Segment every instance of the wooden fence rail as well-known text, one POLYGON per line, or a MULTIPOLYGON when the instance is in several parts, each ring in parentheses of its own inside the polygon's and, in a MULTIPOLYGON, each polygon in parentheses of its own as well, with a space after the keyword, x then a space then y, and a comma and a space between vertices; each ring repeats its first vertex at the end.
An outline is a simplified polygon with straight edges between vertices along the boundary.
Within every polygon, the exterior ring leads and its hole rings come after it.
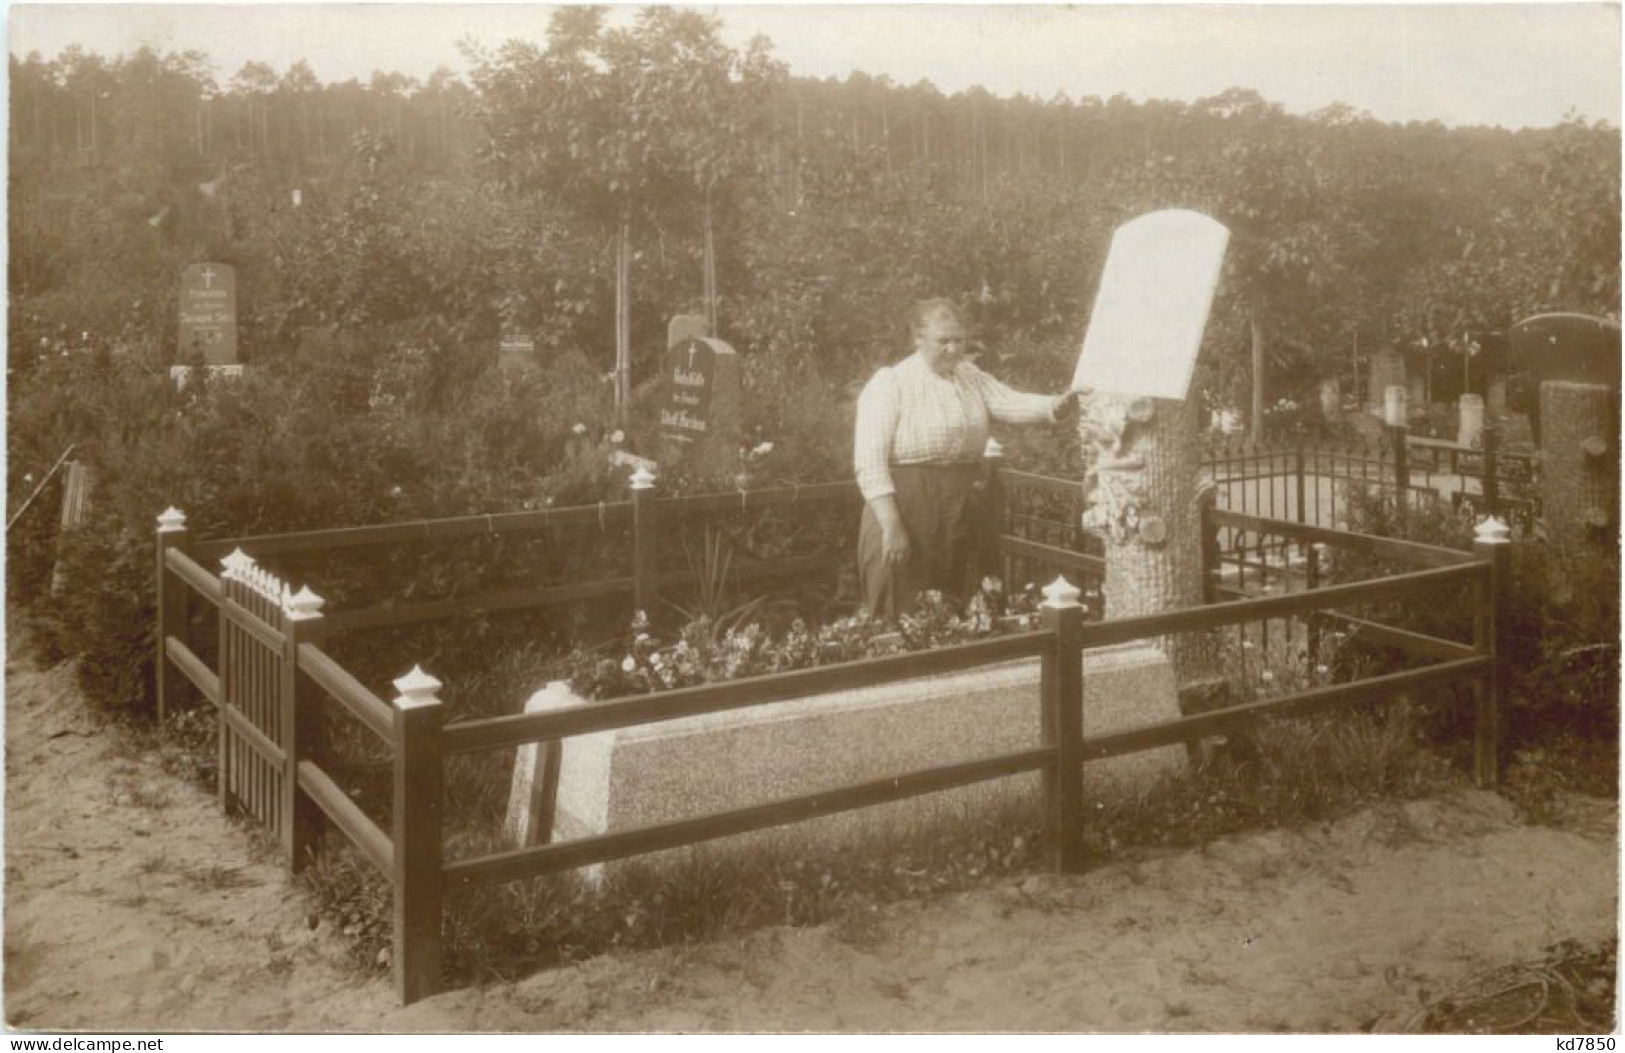
MULTIPOLYGON (((1421 569, 1380 579, 1325 587, 1312 577, 1305 592, 1242 599, 1130 619, 1086 624, 1077 589, 1061 578, 1047 589, 1041 628, 961 645, 635 697, 561 711, 446 723, 435 680, 416 669, 394 683, 400 695, 386 704, 318 646, 336 633, 384 623, 378 611, 323 616, 320 597, 278 583, 235 548, 218 577, 198 561, 225 550, 223 543, 189 544, 183 515, 170 509, 159 521, 157 663, 160 706, 172 709, 192 687, 218 712, 221 740, 264 761, 253 782, 224 803, 245 808, 279 834, 289 868, 305 866, 324 818, 387 877, 394 891, 395 987, 403 1003, 434 993, 441 985, 441 926, 445 893, 639 855, 1028 772, 1042 773, 1046 839, 1051 865, 1068 873, 1082 866, 1082 763, 1183 741, 1267 715, 1303 714, 1387 697, 1398 691, 1465 683, 1475 690, 1475 776, 1486 785, 1498 779, 1498 720, 1505 689, 1506 597, 1510 548, 1503 525, 1491 521, 1470 554, 1210 508, 1204 525, 1285 536, 1315 552, 1322 545, 1382 555, 1421 569), (1041 661, 1038 707, 1042 737, 1038 747, 902 773, 830 790, 632 830, 447 863, 442 838, 446 757, 763 705, 786 705, 814 694, 1035 656, 1041 661), (1362 627, 1372 639, 1436 661, 1422 668, 1315 689, 1107 735, 1085 736, 1082 653, 1109 644, 1293 615, 1362 627), (393 763, 389 829, 372 819, 318 763, 320 712, 335 705, 388 744, 393 763), (1335 609, 1431 594, 1454 583, 1474 589, 1474 639, 1468 646, 1354 618, 1335 609), (214 607, 223 642, 212 670, 190 640, 194 604, 214 607), (263 684, 245 704, 228 685, 263 684), (253 596, 231 582, 253 582, 253 596)), ((634 489, 632 500, 600 509, 564 509, 505 520, 495 530, 539 529, 611 515, 630 519, 637 535, 671 509, 703 513, 729 507, 733 494, 679 499, 668 506, 634 489)), ((255 540, 268 552, 297 551, 300 547, 477 534, 484 517, 392 528, 361 528, 255 540)), ((1086 573, 1099 572, 1093 557, 1007 534, 1002 540, 1006 555, 1044 558, 1086 573)), ((665 580, 648 545, 630 577, 612 583, 646 601, 665 580)), ((855 491, 844 485, 773 492, 770 502, 846 500, 855 491)), ((1074 485, 1021 472, 994 472, 995 485, 1029 485, 1071 498, 1074 485)), ((552 601, 544 589, 526 591, 528 602, 552 601)))

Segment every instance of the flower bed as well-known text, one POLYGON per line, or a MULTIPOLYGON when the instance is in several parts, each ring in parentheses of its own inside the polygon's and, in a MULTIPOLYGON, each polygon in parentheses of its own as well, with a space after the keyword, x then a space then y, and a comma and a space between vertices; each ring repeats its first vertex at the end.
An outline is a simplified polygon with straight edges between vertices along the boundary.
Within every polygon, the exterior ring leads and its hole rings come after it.
POLYGON ((754 676, 788 672, 827 664, 919 651, 1036 626, 1039 595, 1034 583, 1009 593, 998 578, 989 576, 961 607, 936 590, 927 591, 895 624, 871 617, 862 611, 821 626, 809 626, 804 617, 790 617, 778 632, 771 627, 770 608, 758 599, 718 616, 700 615, 690 618, 673 638, 661 639, 643 611, 633 620, 630 637, 619 659, 576 652, 571 658, 569 681, 576 696, 595 701, 754 676))

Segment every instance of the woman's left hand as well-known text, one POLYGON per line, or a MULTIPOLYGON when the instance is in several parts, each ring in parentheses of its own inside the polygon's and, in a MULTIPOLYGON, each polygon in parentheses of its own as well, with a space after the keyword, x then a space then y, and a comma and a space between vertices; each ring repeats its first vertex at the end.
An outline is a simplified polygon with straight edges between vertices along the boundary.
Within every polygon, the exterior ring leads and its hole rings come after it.
POLYGON ((1067 420, 1075 414, 1078 408, 1081 396, 1088 392, 1080 390, 1071 390, 1056 396, 1052 404, 1052 414, 1057 421, 1067 420))

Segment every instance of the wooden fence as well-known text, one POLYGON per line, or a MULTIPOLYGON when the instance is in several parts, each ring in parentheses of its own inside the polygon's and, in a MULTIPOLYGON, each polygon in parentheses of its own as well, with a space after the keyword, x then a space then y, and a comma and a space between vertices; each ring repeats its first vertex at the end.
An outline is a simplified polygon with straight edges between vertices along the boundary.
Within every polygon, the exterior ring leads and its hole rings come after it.
MULTIPOLYGON (((1374 553, 1421 568, 1378 579, 1226 601, 1132 619, 1087 623, 1075 588, 1062 577, 1045 590, 1041 628, 951 647, 677 690, 560 712, 510 715, 446 725, 437 680, 416 668, 393 684, 399 694, 387 703, 349 674, 322 646, 335 633, 410 620, 566 602, 585 596, 627 592, 644 605, 667 576, 637 556, 631 574, 596 582, 483 596, 410 608, 329 614, 309 589, 292 590, 251 558, 300 549, 531 530, 610 517, 630 517, 635 533, 650 531, 671 508, 698 510, 751 501, 856 500, 851 484, 656 500, 647 477, 639 477, 629 503, 212 542, 190 541, 183 514, 171 509, 158 520, 157 678, 160 710, 177 707, 189 685, 216 707, 220 731, 222 804, 264 823, 278 838, 290 869, 306 866, 324 817, 388 878, 393 888, 393 977, 403 1003, 440 990, 443 897, 449 889, 491 885, 697 843, 1031 771, 1042 772, 1048 852, 1053 868, 1071 873, 1082 865, 1082 764, 1098 759, 1190 741, 1267 715, 1305 714, 1444 685, 1471 685, 1476 696, 1476 778, 1485 785, 1497 780, 1497 713, 1504 691, 1505 597, 1510 549, 1505 528, 1492 520, 1471 554, 1216 509, 1206 510, 1203 530, 1266 533, 1314 550, 1323 545, 1374 553), (445 757, 712 713, 794 703, 818 692, 879 684, 1023 657, 1040 657, 1041 745, 680 821, 447 862, 442 839, 445 757), (1352 683, 1334 684, 1115 733, 1089 736, 1084 728, 1082 654, 1087 649, 1274 618, 1334 619, 1339 608, 1433 595, 1448 585, 1474 589, 1474 635, 1470 645, 1364 621, 1370 636, 1431 664, 1352 683), (342 713, 383 741, 392 760, 392 789, 387 830, 364 812, 317 761, 322 716, 342 713), (190 606, 200 603, 216 608, 219 639, 214 669, 189 639, 190 606), (227 548, 218 575, 204 564, 227 548)), ((1044 559, 1086 576, 1100 571, 1095 558, 1014 534, 1000 534, 998 555, 1007 559, 1044 559)), ((995 471, 996 486, 1077 490, 1062 480, 995 471)))

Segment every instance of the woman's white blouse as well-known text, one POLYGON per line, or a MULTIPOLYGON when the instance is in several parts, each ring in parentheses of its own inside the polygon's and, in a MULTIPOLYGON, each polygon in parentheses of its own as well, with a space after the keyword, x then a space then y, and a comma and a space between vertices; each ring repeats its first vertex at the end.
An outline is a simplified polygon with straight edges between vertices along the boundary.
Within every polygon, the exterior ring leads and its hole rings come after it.
POLYGON ((952 377, 939 376, 916 353, 894 366, 881 368, 866 385, 858 399, 854 443, 854 464, 857 481, 865 501, 896 492, 889 466, 896 464, 977 462, 982 456, 989 434, 989 419, 1015 424, 1053 422, 1053 397, 1016 392, 968 362, 961 362, 952 377))

